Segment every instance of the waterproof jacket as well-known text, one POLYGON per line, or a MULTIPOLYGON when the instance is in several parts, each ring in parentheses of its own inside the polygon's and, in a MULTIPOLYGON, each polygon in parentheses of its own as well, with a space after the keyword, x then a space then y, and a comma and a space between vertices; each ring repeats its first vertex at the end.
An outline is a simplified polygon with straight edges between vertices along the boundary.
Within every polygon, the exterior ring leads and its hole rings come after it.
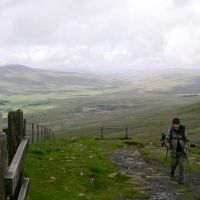
POLYGON ((180 124, 180 128, 179 132, 177 132, 171 127, 168 131, 167 138, 169 145, 171 151, 175 153, 178 152, 182 151, 186 148, 188 148, 188 142, 189 140, 187 138, 187 131, 185 126, 181 125, 180 124))

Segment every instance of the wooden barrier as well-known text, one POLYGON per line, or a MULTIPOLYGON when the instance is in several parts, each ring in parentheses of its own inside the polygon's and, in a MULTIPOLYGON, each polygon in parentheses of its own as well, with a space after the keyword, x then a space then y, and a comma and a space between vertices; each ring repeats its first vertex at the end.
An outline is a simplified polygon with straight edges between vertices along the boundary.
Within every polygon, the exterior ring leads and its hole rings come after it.
POLYGON ((15 200, 26 200, 28 197, 29 179, 23 177, 24 160, 28 149, 29 138, 25 137, 26 133, 26 120, 23 119, 23 112, 20 110, 14 112, 13 111, 8 113, 8 131, 7 135, 2 132, 2 116, 0 113, 0 171, 0 200, 4 200, 8 199, 15 200))
POLYGON ((43 141, 44 140, 48 140, 55 139, 55 134, 53 130, 49 128, 45 127, 47 126, 32 123, 31 126, 31 132, 30 137, 31 135, 31 141, 32 143, 37 142, 43 141))
MULTIPOLYGON (((8 200, 6 199, 15 200, 27 200, 28 198, 29 183, 29 179, 24 177, 23 169, 24 167, 24 161, 28 150, 29 144, 29 139, 30 138, 26 137, 27 133, 27 124, 26 119, 23 119, 23 112, 20 110, 16 111, 8 112, 8 126, 4 130, 2 121, 2 113, 0 113, 0 200, 8 200), (6 133, 2 131, 5 130, 6 133)), ((44 140, 48 140, 56 138, 53 130, 41 125, 32 123, 31 126, 31 135, 30 133, 32 143, 37 142, 44 140)))

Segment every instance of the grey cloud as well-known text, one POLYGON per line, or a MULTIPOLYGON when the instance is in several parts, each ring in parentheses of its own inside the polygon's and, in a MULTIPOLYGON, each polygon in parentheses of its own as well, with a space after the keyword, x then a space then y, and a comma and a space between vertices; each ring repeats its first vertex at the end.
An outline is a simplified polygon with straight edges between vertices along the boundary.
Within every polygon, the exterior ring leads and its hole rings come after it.
POLYGON ((20 0, 16 1, 12 0, 2 0, 0 3, 0 22, 1 26, 0 37, 0 64, 13 63, 19 63, 39 67, 53 67, 58 66, 84 69, 89 68, 100 70, 109 68, 113 70, 117 68, 127 68, 140 66, 185 65, 198 65, 200 61, 199 59, 200 45, 198 45, 200 28, 199 22, 200 18, 199 1, 195 0, 188 1, 184 0, 143 0, 139 1, 135 0, 127 0, 123 1, 119 0, 84 0, 20 0))

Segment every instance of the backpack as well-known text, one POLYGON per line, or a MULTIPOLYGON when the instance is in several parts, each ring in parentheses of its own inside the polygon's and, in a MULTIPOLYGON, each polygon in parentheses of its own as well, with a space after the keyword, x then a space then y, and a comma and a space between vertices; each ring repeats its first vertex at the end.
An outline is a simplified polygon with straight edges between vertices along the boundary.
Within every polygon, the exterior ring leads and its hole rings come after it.
MULTIPOLYGON (((186 141, 185 131, 186 127, 182 125, 180 125, 180 133, 184 142, 186 141)), ((171 126, 170 133, 170 142, 172 139, 176 139, 178 138, 174 138, 173 135, 173 129, 171 126)), ((181 140, 180 138, 179 140, 181 140)))

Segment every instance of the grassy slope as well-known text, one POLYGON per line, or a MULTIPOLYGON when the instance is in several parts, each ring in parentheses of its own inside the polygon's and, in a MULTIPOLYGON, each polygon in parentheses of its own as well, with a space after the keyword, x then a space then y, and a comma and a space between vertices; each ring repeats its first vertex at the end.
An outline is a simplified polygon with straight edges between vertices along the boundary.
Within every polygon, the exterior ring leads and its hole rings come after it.
MULTIPOLYGON (((121 193, 131 197, 141 198, 145 195, 140 193, 139 189, 135 190, 132 187, 127 177, 119 173, 118 169, 114 166, 112 162, 108 160, 108 156, 117 149, 124 146, 123 140, 116 139, 100 140, 95 140, 94 137, 87 136, 77 139, 72 139, 69 137, 57 139, 55 142, 51 141, 32 145, 29 151, 28 158, 26 164, 26 175, 30 177, 31 179, 30 199, 70 199, 117 199, 117 196, 121 193), (117 173, 117 175, 112 178, 111 177, 117 173)), ((166 120, 170 120, 172 116, 180 116, 183 122, 188 126, 190 139, 195 140, 199 145, 200 139, 198 136, 199 125, 198 120, 200 116, 200 103, 196 103, 191 105, 180 108, 167 110, 155 115, 148 116, 144 116, 135 120, 133 125, 130 125, 130 130, 133 134, 131 141, 135 142, 136 145, 143 154, 145 159, 155 163, 155 164, 168 166, 169 162, 166 162, 165 157, 166 150, 160 147, 160 131, 165 130, 169 127, 170 123, 166 120)), ((197 162, 200 155, 200 147, 198 147, 189 154, 189 158, 196 158, 191 161, 191 165, 192 171, 200 172, 200 167, 197 162)), ((185 192, 188 196, 191 194, 186 187, 185 192)), ((117 124, 124 127, 123 121, 117 124)), ((88 131, 89 134, 91 130, 86 128, 84 131, 88 131)), ((115 135, 119 135, 116 131, 115 135)))
POLYGON ((83 199, 99 199, 115 200, 121 193, 128 197, 141 197, 142 195, 139 190, 134 190, 126 177, 118 171, 111 161, 108 160, 109 154, 116 149, 124 145, 118 140, 109 140, 105 141, 97 140, 93 138, 84 137, 77 139, 63 139, 47 142, 43 142, 39 144, 35 144, 31 146, 26 163, 25 175, 31 178, 30 199, 33 200, 46 200, 44 199, 53 200, 68 199, 72 200, 83 199))

